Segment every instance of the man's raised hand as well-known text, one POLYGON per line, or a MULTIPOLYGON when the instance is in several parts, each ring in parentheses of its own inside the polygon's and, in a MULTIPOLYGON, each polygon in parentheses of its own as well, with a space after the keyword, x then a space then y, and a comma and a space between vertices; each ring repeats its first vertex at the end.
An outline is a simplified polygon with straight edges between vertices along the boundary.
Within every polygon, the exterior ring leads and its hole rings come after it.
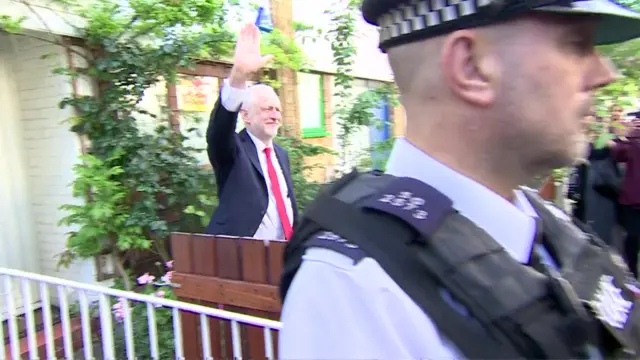
POLYGON ((245 25, 239 33, 236 45, 234 59, 234 63, 230 79, 231 85, 235 87, 244 87, 245 82, 249 79, 251 75, 263 68, 267 63, 273 59, 273 55, 262 55, 260 49, 260 30, 253 24, 250 23, 245 25))

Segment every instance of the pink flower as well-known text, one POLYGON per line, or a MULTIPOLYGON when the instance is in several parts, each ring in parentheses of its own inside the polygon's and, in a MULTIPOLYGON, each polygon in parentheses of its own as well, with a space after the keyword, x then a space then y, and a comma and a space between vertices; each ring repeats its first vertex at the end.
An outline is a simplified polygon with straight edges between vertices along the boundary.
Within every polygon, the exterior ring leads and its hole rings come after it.
MULTIPOLYGON (((158 297, 164 297, 166 293, 164 292, 166 291, 159 290, 161 291, 157 291, 154 295, 158 297)), ((159 308, 157 307, 162 307, 162 305, 158 304, 154 304, 154 307, 159 308)))
POLYGON ((162 276, 161 280, 166 283, 171 283, 171 282, 173 275, 174 271, 169 271, 163 276, 162 276))
POLYGON ((174 261, 172 260, 170 261, 169 261, 165 264, 166 268, 171 269, 173 268, 174 261))
MULTIPOLYGON (((114 315, 114 316, 118 322, 122 322, 124 320, 126 313, 125 314, 124 304, 127 300, 123 298, 119 298, 117 303, 115 303, 112 307, 112 311, 114 315)), ((131 311, 131 309, 128 310, 131 311)))
POLYGON ((148 273, 143 274, 145 275, 140 276, 137 280, 140 285, 145 285, 151 283, 155 280, 155 279, 156 278, 148 273))

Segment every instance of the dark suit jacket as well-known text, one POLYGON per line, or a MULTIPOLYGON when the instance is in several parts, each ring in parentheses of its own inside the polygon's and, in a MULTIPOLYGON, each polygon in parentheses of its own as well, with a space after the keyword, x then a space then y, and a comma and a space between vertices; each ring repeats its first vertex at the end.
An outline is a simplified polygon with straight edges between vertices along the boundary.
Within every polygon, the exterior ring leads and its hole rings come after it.
MULTIPOLYGON (((211 219, 207 228, 207 233, 212 234, 248 237, 254 235, 260 224, 266 212, 268 204, 268 195, 265 177, 261 168, 256 148, 254 143, 245 129, 238 133, 235 132, 239 112, 228 112, 218 100, 211 114, 207 132, 208 156, 214 170, 218 189, 219 204, 211 219)), ((274 143, 273 148, 285 178, 293 211, 292 223, 296 223, 298 216, 291 175, 290 164, 287 152, 281 147, 274 143)))

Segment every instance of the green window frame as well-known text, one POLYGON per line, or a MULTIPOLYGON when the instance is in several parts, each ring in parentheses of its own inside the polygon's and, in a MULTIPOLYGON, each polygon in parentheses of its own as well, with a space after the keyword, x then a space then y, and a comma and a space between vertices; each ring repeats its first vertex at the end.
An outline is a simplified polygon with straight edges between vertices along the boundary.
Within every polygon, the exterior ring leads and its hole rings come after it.
POLYGON ((306 72, 298 72, 298 104, 300 112, 300 125, 303 138, 316 138, 325 137, 330 135, 326 129, 325 103, 324 95, 325 91, 324 84, 324 77, 322 73, 306 72), (319 103, 318 110, 319 111, 318 116, 317 126, 311 126, 305 127, 304 112, 308 107, 303 99, 305 99, 305 90, 308 90, 309 81, 302 80, 306 76, 311 76, 318 77, 318 94, 316 98, 319 103))

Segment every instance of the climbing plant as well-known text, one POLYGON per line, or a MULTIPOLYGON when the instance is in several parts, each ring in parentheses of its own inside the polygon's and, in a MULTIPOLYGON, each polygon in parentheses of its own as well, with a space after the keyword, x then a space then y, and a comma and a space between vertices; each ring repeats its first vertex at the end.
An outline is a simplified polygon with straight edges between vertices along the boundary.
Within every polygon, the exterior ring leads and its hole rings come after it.
POLYGON ((347 0, 334 3, 327 12, 330 17, 330 25, 326 34, 326 39, 330 42, 336 71, 334 79, 335 96, 339 99, 334 108, 333 115, 337 116, 339 128, 336 135, 340 143, 340 147, 338 156, 340 172, 348 171, 349 164, 358 163, 364 168, 368 168, 374 165, 370 155, 372 149, 381 152, 388 152, 393 139, 372 145, 375 148, 358 149, 354 152, 351 145, 354 137, 363 126, 371 126, 380 127, 384 126, 383 120, 376 117, 373 112, 384 99, 391 107, 398 104, 394 85, 389 84, 381 85, 373 89, 368 90, 354 96, 354 83, 353 68, 355 63, 357 34, 356 20, 360 15, 361 0, 347 0), (362 158, 363 151, 366 155, 362 158))
MULTIPOLYGON (((172 126, 172 112, 153 114, 144 110, 140 104, 147 90, 163 82, 176 83, 179 68, 191 68, 201 59, 219 59, 229 55, 234 46, 234 35, 227 27, 227 9, 223 0, 109 0, 89 3, 81 0, 54 0, 55 4, 78 16, 83 26, 75 28, 82 47, 73 46, 59 37, 51 36, 43 40, 57 43, 82 61, 81 68, 67 64, 54 71, 74 81, 85 80, 95 85, 95 94, 74 94, 63 99, 60 108, 72 107, 75 114, 68 122, 71 130, 77 134, 84 144, 84 152, 75 168, 74 193, 82 202, 61 206, 66 215, 59 223, 76 229, 69 234, 66 251, 59 256, 59 265, 67 265, 79 258, 90 258, 102 254, 111 255, 126 290, 134 287, 129 270, 140 252, 152 252, 167 262, 170 258, 167 239, 171 231, 202 231, 202 218, 208 218, 216 203, 214 179, 211 170, 202 168, 195 156, 197 150, 185 144, 186 137, 172 126), (138 120, 141 114, 155 118, 159 125, 151 132, 141 131, 138 120)), ((275 55, 274 67, 300 68, 304 58, 294 42, 276 31, 263 35, 265 51, 275 55)), ((35 36, 21 28, 23 19, 0 14, 0 27, 5 31, 24 36, 35 36)), ((264 73, 265 81, 275 82, 267 68, 264 73)), ((28 1, 20 0, 31 9, 28 1)))
MULTIPOLYGON (((605 46, 600 47, 600 51, 606 56, 610 58, 618 70, 620 77, 617 81, 603 88, 598 92, 597 97, 600 115, 605 115, 606 111, 611 103, 615 102, 627 107, 639 104, 634 104, 631 100, 638 97, 640 88, 637 83, 640 78, 640 39, 635 39, 623 43, 605 46)), ((640 1, 636 0, 620 0, 621 4, 639 12, 640 10, 640 1)))

